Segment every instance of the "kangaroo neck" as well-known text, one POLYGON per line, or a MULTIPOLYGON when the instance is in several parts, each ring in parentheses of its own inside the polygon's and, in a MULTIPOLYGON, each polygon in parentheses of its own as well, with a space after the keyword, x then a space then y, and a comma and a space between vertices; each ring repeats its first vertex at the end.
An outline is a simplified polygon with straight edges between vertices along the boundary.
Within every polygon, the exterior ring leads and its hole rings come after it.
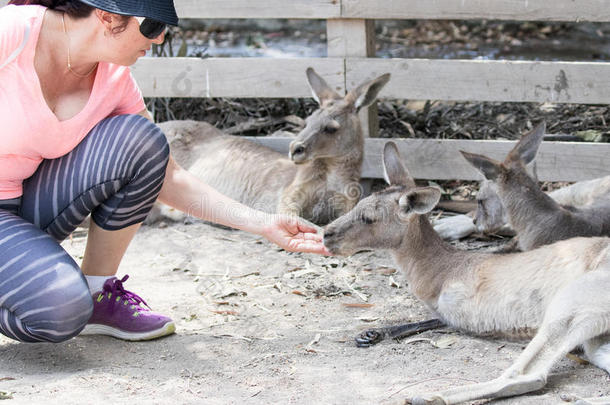
POLYGON ((523 230, 534 221, 541 218, 546 218, 553 213, 561 210, 559 204, 541 190, 537 182, 524 173, 511 173, 498 181, 498 193, 506 210, 511 224, 515 229, 518 232, 523 230))
POLYGON ((342 183, 349 181, 359 181, 361 169, 363 159, 361 151, 351 151, 348 153, 338 157, 324 157, 315 159, 304 165, 300 169, 297 176, 300 180, 305 181, 316 179, 326 181, 338 181, 342 183))
POLYGON ((395 260, 399 266, 405 273, 409 284, 413 293, 430 306, 434 307, 445 281, 452 275, 455 264, 454 259, 458 253, 456 249, 441 238, 434 230, 428 219, 422 215, 417 215, 409 219, 408 228, 400 248, 393 252, 395 260))

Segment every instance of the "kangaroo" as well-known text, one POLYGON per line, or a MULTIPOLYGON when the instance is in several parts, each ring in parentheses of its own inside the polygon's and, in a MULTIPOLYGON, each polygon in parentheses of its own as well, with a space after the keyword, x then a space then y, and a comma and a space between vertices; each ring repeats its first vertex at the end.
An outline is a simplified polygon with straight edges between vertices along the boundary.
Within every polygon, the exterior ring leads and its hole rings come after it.
POLYGON ((569 205, 561 205, 541 190, 536 181, 526 172, 526 165, 534 159, 544 136, 545 125, 541 124, 528 133, 524 134, 502 163, 485 156, 461 151, 462 155, 489 180, 496 184, 498 196, 506 212, 510 224, 517 234, 519 248, 524 251, 557 241, 577 236, 610 236, 610 198, 601 198, 591 205, 579 208, 569 205))
POLYGON ((445 391, 414 396, 409 403, 445 405, 480 399, 518 395, 540 389, 546 384, 547 375, 555 362, 581 343, 590 362, 610 373, 610 278, 610 238, 572 238, 526 252, 498 254, 483 252, 461 251, 441 239, 434 231, 426 215, 432 210, 439 200, 441 192, 435 187, 414 187, 414 183, 401 161, 395 144, 389 141, 384 148, 383 161, 390 187, 363 199, 349 212, 325 227, 324 243, 331 252, 338 255, 348 255, 364 249, 385 249, 391 252, 398 267, 404 272, 412 293, 448 325, 474 334, 533 338, 513 365, 499 377, 488 382, 462 386, 445 391))
MULTIPOLYGON (((483 233, 496 233, 505 229, 510 230, 509 219, 497 191, 497 186, 495 182, 485 179, 480 182, 479 189, 476 198, 477 202, 477 206, 474 223, 477 231, 483 233)), ((577 182, 571 185, 554 190, 547 194, 560 205, 578 208, 591 207, 596 205, 602 201, 610 199, 610 175, 595 179, 577 182)))
POLYGON ((362 196, 359 181, 363 157, 364 139, 358 111, 374 102, 379 92, 389 80, 391 74, 386 74, 362 84, 342 97, 325 82, 311 67, 306 72, 308 83, 320 108, 308 117, 304 128, 291 143, 288 157, 244 138, 227 135, 205 122, 189 121, 170 121, 158 124, 170 140, 170 146, 177 162, 182 166, 219 191, 244 204, 267 212, 297 215, 318 224, 325 224, 351 209, 362 196))

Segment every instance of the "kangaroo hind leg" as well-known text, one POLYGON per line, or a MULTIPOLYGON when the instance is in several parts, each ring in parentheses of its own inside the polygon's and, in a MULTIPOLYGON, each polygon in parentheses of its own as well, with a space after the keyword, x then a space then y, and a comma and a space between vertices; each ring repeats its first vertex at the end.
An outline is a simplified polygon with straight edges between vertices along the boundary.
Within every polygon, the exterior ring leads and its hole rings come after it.
POLYGON ((588 284, 597 280, 585 278, 581 282, 575 283, 554 297, 546 312, 538 332, 512 366, 496 379, 486 382, 458 387, 441 392, 428 394, 416 397, 410 401, 414 404, 437 405, 435 404, 447 405, 476 400, 518 395, 537 390, 545 386, 548 374, 554 364, 574 347, 598 336, 606 334, 608 326, 598 308, 599 301, 588 295, 583 296, 582 291, 596 291, 588 284))

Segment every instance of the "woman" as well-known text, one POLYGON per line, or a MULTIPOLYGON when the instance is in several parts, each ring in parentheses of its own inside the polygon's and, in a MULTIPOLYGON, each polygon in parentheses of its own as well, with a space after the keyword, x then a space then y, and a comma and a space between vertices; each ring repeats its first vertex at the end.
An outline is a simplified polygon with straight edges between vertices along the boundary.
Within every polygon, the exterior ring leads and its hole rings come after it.
POLYGON ((0 333, 23 342, 60 342, 82 333, 101 333, 129 340, 146 340, 173 333, 175 326, 170 318, 151 311, 140 297, 124 289, 122 280, 114 277, 127 246, 156 199, 200 218, 262 235, 287 250, 328 254, 314 228, 294 218, 271 216, 238 204, 205 185, 177 165, 170 156, 167 141, 146 111, 141 94, 127 68, 155 44, 163 43, 166 25, 176 25, 178 21, 172 0, 137 1, 133 0, 22 0, 0 9, 0 215, 0 333), (84 257, 80 268, 59 244, 90 214, 92 218, 84 257))

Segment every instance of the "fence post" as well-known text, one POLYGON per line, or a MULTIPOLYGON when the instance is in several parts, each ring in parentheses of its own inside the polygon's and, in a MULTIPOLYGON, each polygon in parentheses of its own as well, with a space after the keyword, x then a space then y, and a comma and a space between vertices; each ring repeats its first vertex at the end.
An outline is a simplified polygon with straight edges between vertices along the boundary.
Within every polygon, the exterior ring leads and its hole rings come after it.
MULTIPOLYGON (((353 57, 375 57, 375 24, 374 20, 357 19, 329 19, 327 22, 327 35, 328 57, 340 57, 344 58, 353 57)), ((377 137, 379 132, 378 111, 376 102, 368 108, 360 112, 360 117, 363 125, 363 129, 365 137, 377 137)), ((344 72, 345 77, 348 72, 344 72)))

